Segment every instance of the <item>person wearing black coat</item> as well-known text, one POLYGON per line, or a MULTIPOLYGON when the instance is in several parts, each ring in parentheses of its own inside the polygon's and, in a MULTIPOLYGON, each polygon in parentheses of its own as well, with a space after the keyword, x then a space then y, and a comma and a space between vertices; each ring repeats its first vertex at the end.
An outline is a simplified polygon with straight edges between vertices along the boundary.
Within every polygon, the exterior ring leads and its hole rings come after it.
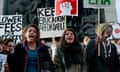
POLYGON ((40 40, 39 38, 40 34, 39 33, 39 29, 37 25, 33 24, 30 24, 26 26, 23 29, 22 38, 23 36, 23 41, 17 44, 15 48, 14 57, 13 62, 14 60, 14 72, 55 72, 54 67, 54 65, 50 56, 48 48, 49 48, 49 47, 43 44, 38 40, 40 40))
POLYGON ((118 59, 116 50, 116 46, 113 44, 108 40, 107 39, 112 33, 112 27, 110 25, 106 24, 102 26, 100 30, 101 30, 100 36, 101 34, 100 38, 98 37, 95 39, 91 39, 88 44, 86 51, 86 60, 88 67, 88 72, 119 72, 118 69, 118 59), (100 55, 98 55, 98 52, 100 52, 100 55), (98 51, 98 47, 100 48, 98 51), (100 47, 98 46, 99 44, 100 46, 100 47))

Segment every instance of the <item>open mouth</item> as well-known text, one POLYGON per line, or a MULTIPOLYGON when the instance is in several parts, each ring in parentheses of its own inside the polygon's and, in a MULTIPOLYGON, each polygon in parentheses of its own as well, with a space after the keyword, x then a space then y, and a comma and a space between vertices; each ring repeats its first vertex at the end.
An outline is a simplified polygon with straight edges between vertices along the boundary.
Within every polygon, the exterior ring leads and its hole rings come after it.
POLYGON ((35 37, 31 35, 32 36, 29 36, 30 39, 34 39, 35 37))
POLYGON ((72 40, 74 38, 67 38, 67 40, 72 40))

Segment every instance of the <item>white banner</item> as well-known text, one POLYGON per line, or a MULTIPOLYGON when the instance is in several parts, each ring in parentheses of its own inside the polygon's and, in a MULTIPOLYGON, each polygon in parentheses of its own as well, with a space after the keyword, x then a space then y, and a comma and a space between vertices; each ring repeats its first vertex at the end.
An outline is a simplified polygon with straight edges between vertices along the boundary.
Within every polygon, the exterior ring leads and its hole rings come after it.
POLYGON ((114 8, 113 7, 115 8, 116 0, 83 0, 84 2, 84 8, 112 8, 110 7, 114 8))
POLYGON ((65 29, 66 29, 65 20, 65 16, 57 16, 56 18, 54 11, 55 13, 54 8, 38 8, 37 12, 38 16, 39 21, 38 19, 38 21, 40 30, 40 38, 47 38, 56 37, 60 37, 65 29))
POLYGON ((15 42, 16 43, 17 43, 22 40, 22 36, 21 38, 22 32, 22 15, 0 15, 0 37, 3 39, 8 38, 12 38, 15 42))

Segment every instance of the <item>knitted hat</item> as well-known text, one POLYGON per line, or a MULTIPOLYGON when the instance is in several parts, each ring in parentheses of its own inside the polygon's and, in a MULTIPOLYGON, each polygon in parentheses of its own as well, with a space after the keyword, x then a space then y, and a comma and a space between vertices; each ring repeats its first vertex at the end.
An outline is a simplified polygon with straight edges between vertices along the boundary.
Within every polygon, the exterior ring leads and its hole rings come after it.
MULTIPOLYGON (((110 27, 112 28, 112 26, 107 23, 103 23, 105 24, 100 24, 100 34, 101 36, 104 31, 105 30, 110 27)), ((97 25, 96 33, 99 37, 99 33, 98 30, 99 32, 98 28, 99 29, 97 25)))

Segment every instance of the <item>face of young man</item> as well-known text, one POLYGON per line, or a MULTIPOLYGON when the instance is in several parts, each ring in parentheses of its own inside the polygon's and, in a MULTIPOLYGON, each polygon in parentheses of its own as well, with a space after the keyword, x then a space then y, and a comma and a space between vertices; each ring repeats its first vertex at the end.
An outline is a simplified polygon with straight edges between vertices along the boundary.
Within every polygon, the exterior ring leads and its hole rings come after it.
POLYGON ((14 42, 11 41, 7 43, 9 44, 6 45, 7 49, 7 51, 11 52, 11 50, 12 52, 15 46, 14 42))

